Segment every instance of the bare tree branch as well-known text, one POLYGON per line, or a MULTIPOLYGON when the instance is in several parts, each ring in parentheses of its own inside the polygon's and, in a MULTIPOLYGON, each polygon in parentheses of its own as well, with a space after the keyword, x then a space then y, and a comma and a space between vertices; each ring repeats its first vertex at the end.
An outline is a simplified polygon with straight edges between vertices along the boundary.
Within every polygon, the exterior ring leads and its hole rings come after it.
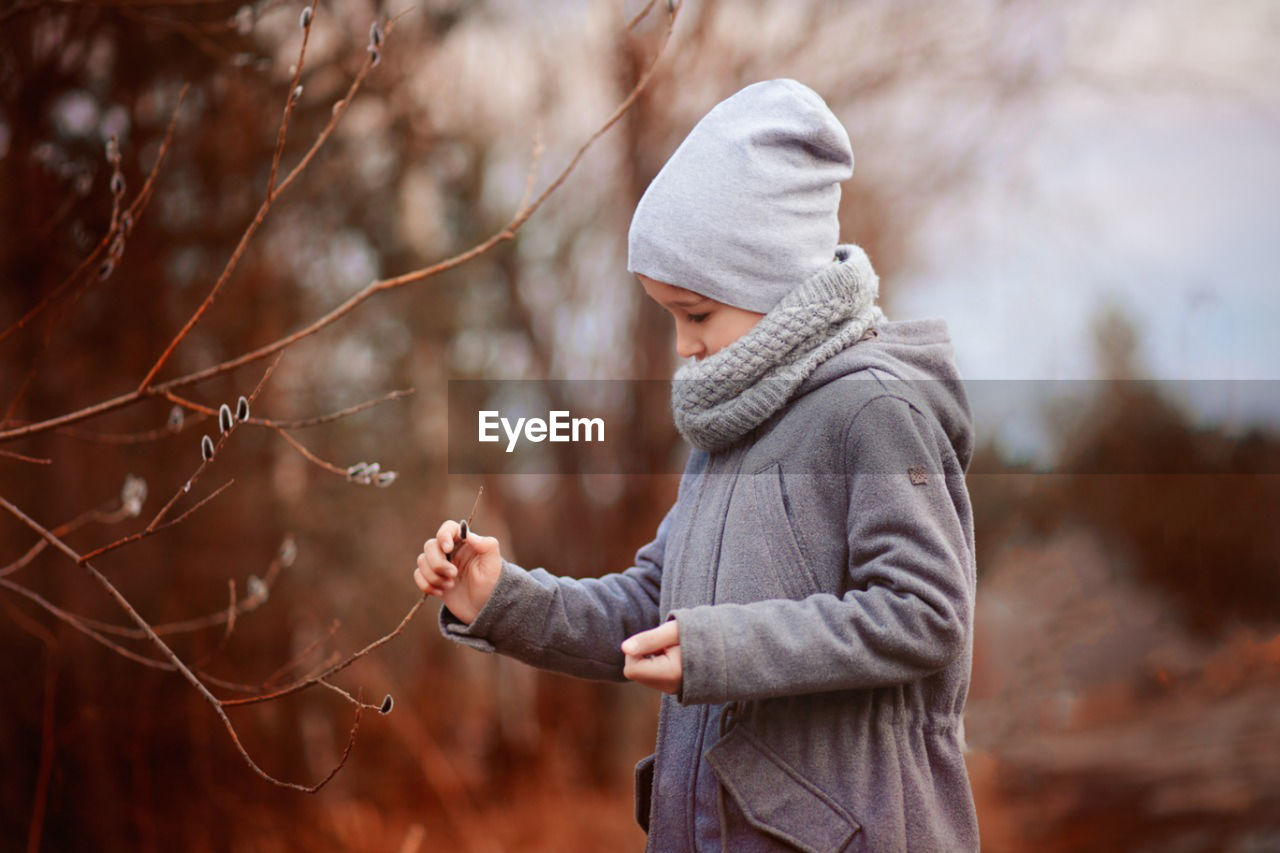
MULTIPOLYGON (((213 709, 223 723, 233 743, 251 769, 265 780, 281 787, 312 793, 321 789, 345 763, 350 753, 359 724, 361 708, 357 708, 346 749, 337 765, 323 778, 312 786, 279 779, 268 773, 255 762, 243 745, 224 708, 224 703, 214 696, 203 683, 151 627, 114 585, 90 563, 82 560, 79 554, 0 495, 0 506, 49 542, 52 546, 84 568, 143 632, 168 661, 171 667, 181 674, 213 709)), ((125 656, 154 665, 159 662, 152 662, 119 647, 115 647, 125 656)), ((394 634, 369 646, 370 651, 389 639, 394 634)), ((10 581, 4 580, 0 582, 7 588, 18 587, 10 581)), ((115 645, 98 634, 97 639, 105 644, 115 645)), ((421 603, 421 599, 409 614, 415 613, 421 603)))
POLYGON ((137 195, 129 207, 127 218, 120 217, 118 207, 118 198, 113 201, 113 212, 107 232, 98 244, 73 272, 21 318, 0 334, 0 343, 27 325, 46 308, 61 296, 65 290, 78 282, 110 246, 122 229, 128 231, 123 226, 135 223, 140 217, 152 195, 157 177, 171 147, 181 107, 190 87, 188 83, 181 89, 154 164, 137 195))
POLYGON ((276 189, 274 184, 288 120, 293 108, 298 77, 301 73, 310 24, 305 29, 297 67, 284 112, 266 195, 254 218, 246 229, 219 277, 204 300, 144 377, 138 388, 139 395, 147 390, 178 346, 207 312, 237 267, 252 238, 263 223, 275 200, 293 181, 309 163, 321 146, 326 142, 373 66, 373 57, 367 59, 353 80, 346 94, 333 111, 329 121, 300 161, 276 189))
MULTIPOLYGON (((331 472, 351 479, 351 470, 323 460, 301 444, 288 430, 324 424, 412 393, 412 389, 398 391, 328 414, 290 421, 250 416, 242 401, 239 418, 179 395, 178 391, 274 356, 246 401, 256 401, 287 348, 333 324, 373 297, 435 276, 474 259, 514 236, 576 170, 588 150, 629 110, 650 79, 671 38, 678 6, 669 3, 666 31, 645 72, 618 106, 577 149, 570 160, 540 193, 534 194, 543 150, 541 127, 536 128, 523 198, 505 226, 475 246, 427 267, 369 283, 342 303, 298 329, 249 352, 177 378, 161 381, 159 375, 228 285, 277 199, 308 167, 329 139, 378 59, 385 31, 377 25, 371 32, 370 56, 361 64, 327 120, 295 165, 279 177, 290 120, 297 105, 311 27, 311 15, 302 17, 303 35, 275 142, 264 197, 211 287, 131 392, 42 420, 17 424, 11 419, 35 377, 37 363, 52 341, 54 330, 93 281, 107 278, 124 251, 124 241, 153 194, 157 176, 172 143, 185 88, 173 112, 155 164, 134 201, 126 206, 118 150, 113 141, 107 156, 113 168, 111 221, 104 238, 67 278, 0 336, 1 341, 21 331, 54 306, 29 370, 0 421, 0 444, 55 431, 72 437, 116 444, 136 444, 168 437, 216 416, 220 425, 217 438, 201 436, 201 461, 143 528, 82 552, 69 546, 64 536, 92 520, 120 520, 99 509, 50 530, 6 497, 0 495, 0 508, 38 536, 36 544, 0 571, 0 589, 25 598, 116 654, 150 668, 177 673, 215 712, 240 756, 258 776, 277 786, 311 793, 321 789, 348 760, 364 709, 390 711, 391 696, 375 706, 333 682, 334 676, 402 634, 428 598, 418 597, 394 629, 347 656, 331 655, 314 671, 283 685, 277 684, 329 637, 318 639, 257 686, 242 685, 207 674, 201 665, 184 662, 164 636, 221 627, 221 637, 211 656, 223 648, 236 629, 238 617, 266 603, 273 579, 292 559, 283 547, 269 567, 265 582, 251 576, 245 596, 238 595, 235 579, 228 580, 227 604, 206 615, 154 627, 95 564, 96 559, 184 522, 229 488, 231 480, 175 515, 175 508, 217 458, 241 423, 275 431, 309 460, 331 472), (280 779, 260 766, 245 747, 228 714, 229 708, 267 702, 314 687, 335 691, 357 706, 345 749, 334 767, 313 785, 280 779), (9 577, 49 547, 77 564, 127 617, 127 625, 116 625, 71 613, 9 577), (173 419, 165 428, 131 433, 98 433, 75 428, 81 422, 152 399, 165 399, 198 417, 173 419), (139 640, 155 650, 156 658, 127 647, 116 640, 139 640), (213 693, 210 685, 249 694, 224 700, 213 693), (89 274, 106 257, 97 277, 89 274)), ((147 21, 202 35, 199 27, 181 27, 182 23, 135 12, 147 21)), ((3 449, 4 457, 35 464, 49 463, 42 458, 3 449)), ((140 508, 127 503, 113 514, 139 515, 140 508)), ((653 9, 652 1, 628 26, 633 27, 653 9)), ((384 27, 389 37, 395 20, 384 27)))
MULTIPOLYGON (((55 536, 62 537, 90 523, 114 524, 136 515, 135 507, 129 505, 123 493, 118 507, 111 511, 106 506, 89 510, 71 520, 52 529, 55 536)), ((8 565, 0 569, 0 578, 9 576, 27 565, 49 545, 45 539, 39 539, 24 555, 8 565)), ((136 510, 140 512, 141 500, 136 510)), ((128 487, 126 479, 126 492, 128 487)))
MULTIPOLYGON (((520 228, 567 179, 590 147, 628 111, 648 83, 670 40, 675 20, 674 11, 670 17, 660 45, 649 65, 626 97, 600 127, 582 144, 568 164, 532 203, 523 207, 504 228, 472 248, 431 266, 390 278, 372 282, 338 306, 301 329, 240 356, 163 383, 152 384, 152 380, 181 340, 208 307, 221 285, 216 283, 213 291, 169 347, 136 390, 56 417, 0 431, 0 443, 38 434, 86 420, 180 388, 200 383, 275 354, 331 325, 374 296, 429 278, 459 266, 483 254, 501 242, 513 239, 520 228)), ((343 100, 339 101, 334 116, 304 157, 281 183, 277 195, 287 187, 305 167, 328 135, 371 66, 366 62, 343 100)), ((244 239, 218 281, 223 283, 244 249, 244 239)), ((257 225, 251 224, 250 230, 256 231, 257 225)))

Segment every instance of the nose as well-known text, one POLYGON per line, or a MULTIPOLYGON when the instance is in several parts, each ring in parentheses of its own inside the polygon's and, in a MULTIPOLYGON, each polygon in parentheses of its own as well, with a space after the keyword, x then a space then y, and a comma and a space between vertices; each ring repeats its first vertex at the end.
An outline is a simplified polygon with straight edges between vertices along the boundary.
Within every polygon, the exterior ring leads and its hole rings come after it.
POLYGON ((684 358, 688 358, 698 356, 704 353, 705 347, 700 339, 696 338, 685 330, 677 328, 677 352, 679 357, 684 358))

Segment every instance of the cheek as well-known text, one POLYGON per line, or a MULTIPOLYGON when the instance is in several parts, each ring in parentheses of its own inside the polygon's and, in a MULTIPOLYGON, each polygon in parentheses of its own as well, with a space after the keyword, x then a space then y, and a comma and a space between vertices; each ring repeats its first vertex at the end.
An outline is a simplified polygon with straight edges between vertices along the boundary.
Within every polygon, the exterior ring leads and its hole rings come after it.
POLYGON ((727 318, 721 327, 720 336, 723 345, 727 345, 735 341, 748 331, 753 324, 745 318, 735 315, 727 318))
POLYGON ((712 352, 720 350, 737 340, 741 335, 736 323, 727 321, 715 323, 701 329, 700 333, 708 348, 712 352))
POLYGON ((762 316, 748 313, 725 315, 716 326, 714 337, 714 349, 718 350, 733 343, 753 328, 762 316))

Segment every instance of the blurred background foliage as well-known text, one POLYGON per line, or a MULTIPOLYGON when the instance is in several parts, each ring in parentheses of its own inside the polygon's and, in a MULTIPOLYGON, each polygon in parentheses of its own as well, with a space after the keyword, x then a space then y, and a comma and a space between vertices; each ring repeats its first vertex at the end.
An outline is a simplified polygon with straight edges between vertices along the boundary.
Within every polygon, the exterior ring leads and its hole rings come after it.
MULTIPOLYGON (((687 1, 651 85, 516 238, 455 270, 367 302, 339 323, 287 350, 254 414, 306 418, 409 386, 416 394, 296 435, 338 467, 369 460, 400 473, 392 489, 364 488, 313 465, 268 430, 239 430, 201 485, 235 484, 185 524, 96 561, 153 624, 217 610, 294 535, 299 554, 262 609, 242 619, 225 645, 220 630, 176 640, 178 653, 233 681, 259 682, 321 638, 309 661, 356 649, 390 630, 418 596, 409 576, 423 539, 487 488, 476 521, 517 562, 580 577, 625 568, 674 499, 676 477, 586 475, 568 453, 558 476, 449 477, 445 393, 449 378, 668 378, 676 365, 668 320, 625 273, 626 229, 636 201, 674 147, 713 103, 759 78, 794 76, 821 92, 849 129, 859 164, 842 197, 842 232, 874 258, 890 318, 918 306, 938 237, 980 217, 964 205, 999 184, 982 217, 1011 234, 1021 216, 1013 201, 1041 193, 1035 116, 1062 114, 1065 92, 1083 88, 1139 118, 1173 92, 1239 105, 1272 132, 1275 104, 1259 86, 1278 19, 1271 4, 762 2, 687 1)), ((983 418, 971 478, 981 573, 974 678, 966 727, 986 849, 1280 850, 1280 751, 1273 734, 1280 679, 1276 437, 1270 424, 1207 423, 1153 391, 1118 380, 1075 412, 1052 452, 1064 469, 1147 473, 1044 474, 1015 456, 983 418)), ((315 797, 272 788, 248 771, 207 706, 180 679, 137 667, 6 592, 0 598, 0 838, 39 839, 43 849, 640 849, 644 838, 632 819, 631 766, 652 749, 658 696, 642 687, 581 682, 458 648, 437 634, 434 602, 390 645, 341 676, 342 685, 397 699, 391 716, 365 718, 351 763, 315 797)), ((182 85, 192 85, 154 195, 113 274, 0 344, 0 400, 9 426, 62 414, 134 388, 216 279, 262 199, 299 39, 299 4, 110 0, 76 3, 17 0, 0 5, 0 325, 7 329, 58 285, 106 232, 111 208, 104 139, 118 135, 130 196, 152 166, 182 85)), ((309 170, 275 204, 228 287, 162 375, 198 370, 280 337, 335 306, 371 280, 423 268, 502 229, 520 202, 536 139, 543 186, 632 87, 659 44, 665 3, 629 32, 640 2, 321 2, 283 160, 288 169, 320 130, 363 60, 369 22, 396 17, 380 63, 309 170)), ((110 438, 164 426, 170 407, 156 400, 4 447, 54 461, 45 467, 0 457, 0 492, 51 527, 96 506, 114 508, 127 473, 149 482, 148 516, 198 465, 197 428, 141 444, 110 438)), ((349 707, 323 690, 235 712, 247 749, 279 777, 317 780, 342 752, 349 707)), ((1091 353, 1101 378, 1143 378, 1144 298, 1161 302, 1167 282, 1137 281, 1138 310, 1097 310, 1076 339, 1042 330, 1046 345, 1091 353)), ((661 472, 684 453, 662 394, 636 382, 636 398, 617 401, 624 446, 661 472)), ((112 603, 62 556, 46 552, 13 577, 69 611, 118 622, 112 603)), ((211 407, 250 390, 262 364, 202 384, 189 395, 211 407)), ((990 329, 952 323, 961 370, 1000 380, 976 355, 990 329)), ((34 538, 8 516, 0 518, 0 565, 20 557, 34 538)), ((1097 227, 1069 206, 1039 198, 1060 231, 1097 227)), ((87 551, 131 529, 90 525, 67 539, 87 551)))

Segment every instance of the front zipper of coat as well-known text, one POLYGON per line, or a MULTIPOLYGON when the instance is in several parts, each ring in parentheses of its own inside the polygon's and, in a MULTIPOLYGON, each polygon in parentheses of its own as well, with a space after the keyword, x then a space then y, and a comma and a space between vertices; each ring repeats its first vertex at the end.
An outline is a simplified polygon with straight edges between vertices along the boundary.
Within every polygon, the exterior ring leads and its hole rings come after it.
MULTIPOLYGON (((718 780, 703 759, 703 753, 714 743, 715 733, 709 731, 714 726, 719 731, 719 709, 726 707, 722 705, 700 705, 698 719, 698 734, 689 791, 690 810, 688 820, 693 850, 703 852, 723 850, 723 839, 720 825, 718 801, 723 792, 718 780)), ((703 591, 699 603, 715 604, 725 524, 734 489, 741 474, 741 466, 748 443, 740 443, 713 455, 708 464, 708 474, 713 467, 719 472, 716 476, 727 477, 719 491, 715 515, 720 521, 703 591)))
MULTIPOLYGON (((714 725, 719 729, 719 712, 725 705, 697 705, 695 712, 679 724, 696 730, 692 743, 694 759, 672 773, 672 768, 655 765, 650 814, 650 831, 646 850, 686 850, 698 853, 722 849, 718 799, 723 793, 714 773, 705 764, 702 755, 715 739, 716 733, 707 731, 714 725), (671 783, 677 779, 681 794, 676 800, 689 805, 676 811, 681 816, 677 826, 670 826, 670 819, 676 815, 668 811, 666 824, 653 822, 653 808, 659 797, 661 780, 671 783), (655 833, 673 832, 680 842, 674 845, 671 836, 655 837, 655 833), (698 796, 700 779, 708 789, 698 796), (700 809, 703 826, 699 833, 700 809)), ((670 582, 676 584, 671 593, 671 609, 695 603, 715 603, 720 553, 726 515, 747 446, 740 444, 711 455, 692 483, 693 493, 689 497, 690 515, 679 525, 677 535, 668 545, 672 568, 685 562, 697 517, 717 517, 720 522, 707 564, 703 588, 690 588, 690 577, 670 576, 670 582), (713 507, 704 506, 709 499, 717 504, 713 507)), ((675 706, 666 714, 660 714, 656 742, 659 751, 671 736, 670 716, 684 709, 673 696, 666 700, 675 706)))
MULTIPOLYGON (((684 837, 692 852, 693 829, 691 825, 670 826, 670 817, 677 813, 661 808, 666 788, 661 783, 665 781, 670 784, 673 778, 670 768, 660 761, 663 747, 670 737, 670 717, 681 709, 677 700, 673 695, 663 694, 655 744, 655 760, 650 794, 649 819, 645 850, 649 853, 672 849, 672 838, 664 833, 675 832, 676 837, 684 837), (655 810, 660 820, 655 821, 655 810)), ((701 467, 682 487, 689 487, 693 492, 685 498, 690 509, 688 516, 678 519, 670 532, 666 550, 663 585, 672 584, 670 592, 664 589, 662 597, 668 601, 668 612, 680 604, 675 598, 675 573, 669 571, 680 562, 691 538, 692 522, 705 495, 708 473, 712 463, 709 457, 701 467)), ((689 784, 687 769, 680 767, 680 787, 687 788, 689 784)), ((688 817, 681 814, 681 825, 688 817)), ((695 449, 694 454, 703 452, 695 449)))

